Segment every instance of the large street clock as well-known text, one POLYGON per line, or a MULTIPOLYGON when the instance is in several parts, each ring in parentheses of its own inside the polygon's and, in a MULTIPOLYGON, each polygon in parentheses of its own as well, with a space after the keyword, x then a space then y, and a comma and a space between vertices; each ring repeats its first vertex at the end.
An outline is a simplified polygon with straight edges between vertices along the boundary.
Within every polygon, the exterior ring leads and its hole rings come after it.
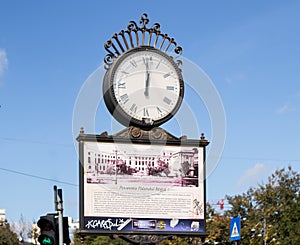
POLYGON ((132 21, 127 30, 114 35, 113 37, 105 46, 109 53, 105 60, 107 65, 107 70, 103 82, 103 93, 106 106, 115 119, 126 126, 135 126, 144 129, 150 129, 158 126, 164 123, 174 116, 178 110, 182 102, 184 93, 184 83, 181 70, 179 69, 178 64, 170 54, 166 50, 173 44, 175 53, 179 53, 183 50, 176 45, 173 38, 169 38, 167 34, 161 34, 156 24, 151 29, 145 28, 148 21, 147 16, 143 15, 141 21, 144 25, 140 28, 132 21), (114 52, 110 51, 109 48, 113 48, 114 52), (164 52, 161 48, 165 47, 164 52), (147 34, 148 40, 145 39, 147 34), (125 33, 127 33, 127 40, 125 34, 125 33), (151 38, 153 41, 151 46, 151 38), (157 41, 160 40, 160 45, 157 41), (116 48, 119 47, 120 51, 116 48))
POLYGON ((138 24, 134 21, 130 21, 126 28, 114 34, 103 46, 107 52, 104 58, 105 73, 102 86, 104 102, 108 110, 115 119, 126 127, 121 131, 110 135, 106 132, 99 134, 86 134, 82 128, 77 139, 79 143, 80 187, 79 191, 80 207, 80 226, 79 233, 82 239, 87 235, 115 235, 133 244, 156 244, 161 241, 179 236, 195 236, 204 241, 207 236, 206 229, 206 195, 205 148, 209 143, 202 134, 200 139, 189 139, 185 136, 177 137, 159 127, 175 116, 183 102, 184 92, 184 82, 180 57, 183 49, 167 34, 161 32, 159 23, 154 23, 151 27, 147 27, 149 20, 147 14, 143 14, 138 24))

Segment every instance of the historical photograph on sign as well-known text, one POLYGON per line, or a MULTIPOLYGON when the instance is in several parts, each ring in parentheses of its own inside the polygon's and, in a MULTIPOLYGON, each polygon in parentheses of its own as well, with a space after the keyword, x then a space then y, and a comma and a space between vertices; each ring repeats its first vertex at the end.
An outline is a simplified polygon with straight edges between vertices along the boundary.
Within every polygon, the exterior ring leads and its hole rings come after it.
POLYGON ((94 146, 90 144, 86 146, 86 150, 85 154, 86 158, 85 163, 86 179, 86 183, 91 184, 126 184, 138 182, 147 185, 147 184, 165 186, 190 187, 199 187, 199 171, 198 148, 187 148, 163 147, 157 146, 158 151, 152 148, 151 151, 148 146, 144 147, 140 146, 138 151, 130 145, 127 147, 119 149, 114 144, 102 143, 104 144, 94 146))
POLYGON ((105 142, 85 142, 84 147, 84 216, 95 217, 128 217, 129 214, 132 218, 146 218, 185 219, 204 219, 203 152, 203 147, 157 145, 111 143, 105 142))

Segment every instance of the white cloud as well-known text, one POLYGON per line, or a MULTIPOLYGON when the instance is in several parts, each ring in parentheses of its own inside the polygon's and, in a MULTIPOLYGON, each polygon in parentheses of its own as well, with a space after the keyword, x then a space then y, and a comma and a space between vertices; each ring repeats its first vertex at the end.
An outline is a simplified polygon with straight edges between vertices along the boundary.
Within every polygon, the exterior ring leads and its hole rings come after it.
POLYGON ((8 65, 8 61, 5 50, 4 49, 0 49, 0 78, 4 73, 6 69, 7 71, 8 65))
POLYGON ((234 83, 243 81, 245 78, 244 74, 240 73, 239 74, 235 74, 229 77, 227 77, 225 78, 225 82, 230 85, 234 83))
POLYGON ((296 109, 296 108, 288 104, 284 104, 284 105, 280 107, 275 111, 279 114, 283 114, 289 112, 295 111, 296 109))
POLYGON ((242 187, 246 187, 255 186, 264 179, 265 175, 268 173, 268 169, 265 165, 261 163, 257 163, 253 168, 248 169, 240 179, 239 179, 237 184, 239 188, 242 187))

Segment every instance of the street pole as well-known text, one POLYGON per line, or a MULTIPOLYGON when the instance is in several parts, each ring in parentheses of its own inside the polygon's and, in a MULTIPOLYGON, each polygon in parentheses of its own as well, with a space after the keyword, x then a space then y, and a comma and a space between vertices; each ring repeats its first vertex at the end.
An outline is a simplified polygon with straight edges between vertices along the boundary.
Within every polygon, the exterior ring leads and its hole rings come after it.
POLYGON ((63 206, 62 193, 62 189, 57 189, 57 187, 55 184, 54 189, 54 198, 55 210, 57 211, 58 215, 58 222, 59 240, 59 245, 63 245, 63 206))
POLYGON ((58 186, 54 185, 54 202, 55 210, 56 212, 58 208, 57 195, 57 187, 58 186))
POLYGON ((63 204, 62 195, 62 189, 58 189, 58 210, 57 208, 58 214, 58 218, 59 234, 59 245, 63 245, 63 207, 62 202, 63 204))
POLYGON ((266 218, 264 218, 263 231, 264 229, 264 245, 268 244, 267 243, 266 229, 266 218))

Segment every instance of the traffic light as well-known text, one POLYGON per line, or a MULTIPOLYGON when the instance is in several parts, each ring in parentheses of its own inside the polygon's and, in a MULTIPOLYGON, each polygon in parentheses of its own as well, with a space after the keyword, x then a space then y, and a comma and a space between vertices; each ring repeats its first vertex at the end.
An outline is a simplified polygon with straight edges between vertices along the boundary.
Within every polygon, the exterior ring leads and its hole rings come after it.
POLYGON ((71 242, 69 235, 69 230, 68 217, 63 217, 63 242, 66 244, 70 244, 71 242))
POLYGON ((57 245, 58 243, 58 235, 57 218, 54 217, 56 216, 52 214, 48 214, 45 216, 41 216, 37 224, 40 229, 40 235, 38 238, 38 242, 42 245, 57 245))

